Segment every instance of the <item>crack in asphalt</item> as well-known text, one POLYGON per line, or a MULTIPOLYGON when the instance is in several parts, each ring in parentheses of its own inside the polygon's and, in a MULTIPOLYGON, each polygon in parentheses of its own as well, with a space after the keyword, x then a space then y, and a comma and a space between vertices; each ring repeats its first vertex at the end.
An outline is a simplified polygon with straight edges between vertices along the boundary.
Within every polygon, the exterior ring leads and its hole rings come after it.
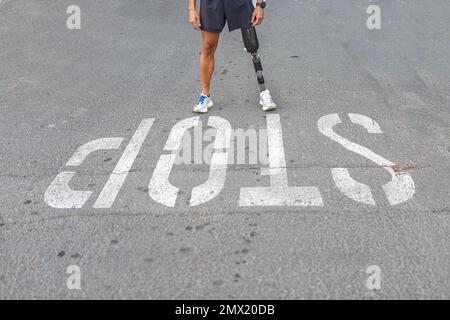
MULTIPOLYGON (((90 218, 99 219, 107 217, 122 218, 122 217, 135 218, 146 216, 150 218, 181 218, 188 214, 192 217, 202 217, 225 216, 239 215, 243 216, 250 215, 283 214, 306 214, 310 212, 337 215, 344 215, 347 213, 364 213, 371 214, 385 212, 378 209, 370 210, 352 209, 328 210, 330 209, 316 208, 315 210, 302 208, 301 210, 271 209, 246 210, 246 212, 233 210, 220 210, 217 212, 210 214, 206 214, 200 211, 193 211, 185 210, 189 207, 183 208, 173 208, 175 212, 160 214, 154 214, 144 211, 136 211, 132 213, 128 212, 123 212, 117 211, 109 213, 87 213, 82 209, 77 209, 82 212, 61 215, 40 219, 25 221, 3 222, 3 227, 14 225, 22 225, 26 226, 31 224, 57 220, 62 220, 76 218, 90 218)), ((396 209, 395 214, 404 214, 404 213, 417 214, 430 213, 435 215, 444 214, 450 214, 450 207, 446 208, 438 208, 422 210, 396 209)), ((382 216, 391 216, 395 213, 385 214, 382 216)), ((67 211, 72 209, 63 209, 67 211)))
MULTIPOLYGON (((315 164, 300 166, 301 165, 270 167, 274 169, 313 169, 317 168, 326 169, 340 168, 357 169, 379 169, 392 168, 395 172, 411 171, 415 171, 419 169, 424 169, 431 168, 431 164, 396 164, 392 166, 366 165, 337 165, 315 164)), ((89 177, 94 176, 110 176, 113 170, 106 172, 96 172, 93 174, 88 172, 88 170, 74 170, 69 167, 64 167, 68 169, 66 170, 61 169, 60 171, 51 174, 47 173, 41 174, 31 174, 26 176, 22 174, 6 173, 0 174, 0 177, 4 177, 21 179, 46 178, 56 177, 61 171, 72 171, 76 172, 76 175, 89 177)), ((181 165, 174 165, 174 169, 177 171, 192 172, 210 172, 209 165, 203 164, 185 164, 181 165), (209 166, 206 168, 181 168, 184 166, 209 166)), ((251 167, 243 168, 233 168, 234 164, 229 164, 227 170, 228 171, 245 171, 258 170, 262 168, 269 168, 268 165, 255 166, 247 165, 251 167)), ((120 173, 123 174, 136 174, 144 172, 142 169, 134 169, 129 171, 120 173)), ((152 167, 149 171, 153 171, 157 167, 152 167)))

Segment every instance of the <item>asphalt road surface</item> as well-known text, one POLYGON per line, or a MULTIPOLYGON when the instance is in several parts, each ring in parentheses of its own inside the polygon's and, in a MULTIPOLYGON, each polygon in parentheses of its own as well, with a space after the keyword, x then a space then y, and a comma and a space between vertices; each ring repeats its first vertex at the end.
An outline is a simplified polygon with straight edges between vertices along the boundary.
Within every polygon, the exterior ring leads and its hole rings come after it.
POLYGON ((258 91, 250 56, 244 52, 240 32, 224 32, 218 51, 212 92, 215 105, 209 114, 196 118, 205 129, 212 118, 244 130, 270 128, 269 164, 230 164, 211 170, 208 164, 163 165, 173 151, 164 148, 175 125, 190 117, 199 93, 198 63, 201 36, 187 24, 187 1, 147 0, 81 0, 81 30, 68 30, 66 11, 72 0, 1 0, 0 11, 0 298, 216 299, 284 299, 337 298, 360 299, 450 298, 450 50, 449 46, 450 2, 446 0, 376 1, 381 10, 381 30, 368 30, 366 22, 370 15, 366 11, 373 1, 355 0, 332 1, 294 0, 270 1, 264 23, 258 30, 267 84, 280 108, 266 115, 258 106, 258 91), (81 290, 72 288, 79 278, 81 290))

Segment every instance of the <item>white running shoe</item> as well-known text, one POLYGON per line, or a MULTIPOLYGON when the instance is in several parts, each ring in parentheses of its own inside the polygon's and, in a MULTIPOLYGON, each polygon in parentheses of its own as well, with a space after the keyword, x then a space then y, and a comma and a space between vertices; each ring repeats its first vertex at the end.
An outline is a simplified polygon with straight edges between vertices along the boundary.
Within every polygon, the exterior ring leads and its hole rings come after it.
POLYGON ((211 108, 213 105, 211 98, 206 95, 202 93, 196 106, 194 107, 193 112, 198 113, 207 113, 209 108, 211 108))
POLYGON ((269 90, 267 89, 264 91, 260 92, 260 104, 262 107, 264 111, 269 111, 273 110, 277 108, 277 106, 273 100, 269 90))

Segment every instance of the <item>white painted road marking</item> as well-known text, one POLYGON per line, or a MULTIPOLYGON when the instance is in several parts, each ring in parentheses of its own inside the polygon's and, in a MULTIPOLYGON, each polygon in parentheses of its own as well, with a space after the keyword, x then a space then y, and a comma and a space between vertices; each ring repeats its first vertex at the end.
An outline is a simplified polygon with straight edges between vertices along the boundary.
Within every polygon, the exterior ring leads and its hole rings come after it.
POLYGON ((179 188, 172 185, 169 181, 170 174, 176 158, 176 152, 180 149, 184 134, 188 130, 198 125, 199 121, 199 117, 192 117, 180 121, 173 126, 171 132, 164 148, 165 151, 172 151, 172 153, 168 155, 161 155, 156 166, 149 184, 148 191, 149 196, 155 201, 163 205, 170 207, 174 207, 178 196, 179 188))
POLYGON ((177 151, 180 149, 184 134, 187 130, 196 126, 199 124, 199 117, 192 117, 180 121, 173 126, 171 132, 167 141, 164 148, 165 151, 177 151))
POLYGON ((225 184, 227 171, 228 151, 222 152, 216 151, 219 149, 224 149, 228 150, 230 145, 231 131, 231 124, 226 120, 219 117, 209 117, 208 125, 217 129, 217 133, 215 138, 214 147, 216 150, 212 157, 210 168, 209 177, 207 181, 203 184, 194 188, 191 193, 190 206, 196 206, 207 202, 215 198, 222 190, 225 184))
POLYGON ((283 140, 280 119, 278 114, 270 114, 266 116, 267 122, 269 163, 270 187, 260 187, 240 188, 239 206, 323 206, 323 201, 318 188, 314 187, 289 187, 287 173, 283 140))
POLYGON ((83 207, 83 206, 93 193, 90 191, 78 191, 74 190, 69 187, 69 182, 77 172, 69 172, 63 171, 58 174, 46 191, 44 196, 44 200, 47 205, 54 208, 63 209, 78 209, 83 207))
MULTIPOLYGON (((318 187, 289 187, 280 117, 276 114, 267 115, 268 168, 261 168, 261 174, 270 175, 270 187, 248 187, 240 189, 239 206, 324 206, 318 187)), ((334 126, 342 122, 338 114, 330 114, 319 118, 318 123, 319 132, 340 144, 347 149, 372 161, 389 172, 392 180, 382 187, 390 204, 396 205, 411 199, 415 193, 415 186, 412 177, 406 172, 396 173, 393 168, 395 164, 378 155, 369 149, 348 140, 333 131, 334 126)), ((199 117, 193 117, 179 121, 174 125, 164 148, 169 154, 161 155, 149 183, 148 195, 155 201, 167 207, 174 207, 180 189, 170 184, 169 178, 183 140, 186 131, 199 125, 199 117)), ((225 119, 218 117, 209 117, 208 125, 216 129, 214 147, 208 180, 193 189, 190 200, 190 206, 195 206, 209 202, 217 196, 223 189, 226 179, 232 131, 230 123, 225 119)), ((129 143, 96 201, 93 208, 110 208, 113 204, 155 120, 150 118, 142 121, 129 143)), ((78 191, 70 188, 69 183, 76 173, 72 171, 62 171, 57 175, 44 194, 44 201, 51 207, 64 209, 69 208, 82 208, 91 195, 92 191, 78 191)), ((376 206, 370 187, 353 179, 347 168, 332 168, 331 172, 337 188, 345 195, 354 201, 376 206)), ((117 137, 98 139, 87 143, 78 148, 65 166, 73 167, 81 165, 90 154, 99 150, 118 149, 124 139, 117 137)), ((363 126, 369 133, 383 133, 375 120, 363 115, 350 113, 349 117, 352 123, 363 126)))
MULTIPOLYGON (((71 171, 64 171, 59 173, 47 189, 44 195, 44 202, 51 207, 61 209, 82 208, 85 203, 93 193, 90 191, 77 191, 70 188, 69 183, 72 178, 76 173, 71 171)), ((78 148, 66 165, 67 166, 78 166, 82 164, 89 154, 101 150, 105 150, 118 149, 123 141, 123 138, 102 138, 87 143, 78 148)))
MULTIPOLYGON (((388 160, 380 156, 369 149, 358 144, 352 142, 337 134, 333 130, 334 126, 342 122, 338 114, 330 114, 319 118, 318 123, 319 131, 324 135, 340 144, 347 149, 364 157, 372 161, 389 172, 391 176, 391 181, 382 187, 390 204, 395 205, 402 203, 412 198, 415 192, 415 186, 412 177, 407 173, 396 173, 392 168, 395 164, 388 160)), ((333 178, 339 190, 348 197, 355 201, 372 205, 376 204, 371 192, 369 186, 359 183, 352 179, 347 168, 335 168, 331 170, 333 178)), ((354 123, 365 127, 369 133, 382 133, 380 127, 376 121, 365 116, 356 114, 349 114, 350 120, 354 123)))
POLYGON ((124 138, 102 138, 100 139, 94 140, 87 143, 78 148, 74 154, 69 160, 66 164, 66 166, 77 166, 81 165, 90 154, 97 151, 102 150, 111 150, 119 148, 124 138))
MULTIPOLYGON (((169 155, 161 155, 152 176, 149 185, 149 196, 155 201, 169 207, 174 207, 178 196, 179 188, 170 184, 169 179, 176 157, 176 152, 179 151, 184 134, 187 130, 198 125, 199 121, 199 117, 193 117, 179 122, 174 126, 168 139, 164 150, 173 152, 169 155)), ((193 188, 190 200, 190 206, 195 206, 206 203, 214 198, 220 193, 224 186, 226 178, 228 155, 228 151, 222 152, 217 150, 212 157, 210 168, 209 177, 207 181, 201 185, 193 188)), ((214 146, 215 149, 228 149, 230 144, 231 130, 231 125, 227 120, 219 117, 210 117, 207 124, 217 130, 214 146)))
POLYGON ((126 179, 128 174, 131 169, 134 162, 154 122, 154 118, 149 118, 142 121, 129 143, 110 177, 96 201, 93 208, 110 208, 113 204, 117 195, 126 179))
POLYGON ((173 153, 168 155, 161 155, 159 160, 156 166, 149 184, 148 191, 149 196, 155 201, 165 206, 170 207, 174 207, 178 196, 179 188, 175 187, 169 182, 169 178, 177 155, 173 153))
POLYGON ((337 187, 344 195, 353 200, 358 202, 367 204, 372 205, 376 205, 375 201, 372 195, 370 187, 353 179, 350 174, 347 168, 332 168, 331 170, 333 179, 337 187))

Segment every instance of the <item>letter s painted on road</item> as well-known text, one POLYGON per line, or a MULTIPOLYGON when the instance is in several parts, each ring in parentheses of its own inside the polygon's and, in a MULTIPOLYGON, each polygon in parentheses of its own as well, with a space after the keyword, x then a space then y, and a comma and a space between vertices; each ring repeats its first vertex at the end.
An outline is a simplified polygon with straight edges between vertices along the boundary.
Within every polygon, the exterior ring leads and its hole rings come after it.
MULTIPOLYGON (((333 128, 342 121, 338 114, 330 114, 319 118, 318 123, 319 131, 324 135, 340 144, 347 149, 368 159, 387 170, 391 176, 391 181, 382 187, 390 204, 395 205, 405 202, 411 199, 415 192, 415 186, 412 177, 407 173, 396 173, 392 167, 396 164, 380 156, 369 149, 358 144, 352 142, 334 132, 333 128)), ((332 168, 332 175, 338 189, 345 195, 355 201, 371 205, 376 205, 369 186, 356 181, 351 177, 347 168, 332 168)), ((350 113, 349 117, 352 123, 360 125, 367 129, 368 133, 383 133, 375 120, 363 115, 350 113)))

